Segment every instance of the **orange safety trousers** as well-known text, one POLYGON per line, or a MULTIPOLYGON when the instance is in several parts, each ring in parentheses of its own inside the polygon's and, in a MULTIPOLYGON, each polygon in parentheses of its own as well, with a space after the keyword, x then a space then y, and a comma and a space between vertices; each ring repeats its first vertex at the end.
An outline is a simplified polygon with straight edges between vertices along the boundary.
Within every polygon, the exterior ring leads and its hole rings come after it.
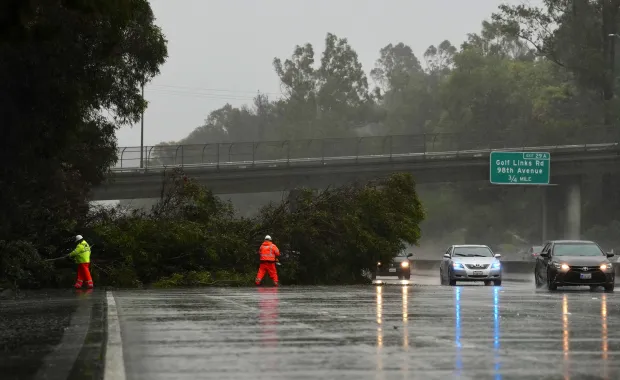
POLYGON ((261 282, 266 273, 268 273, 270 277, 277 286, 278 282, 278 278, 275 261, 273 262, 261 261, 257 275, 255 281, 256 285, 260 285, 261 282))
POLYGON ((78 264, 77 273, 77 280, 74 286, 77 290, 83 286, 83 282, 86 281, 87 283, 87 287, 89 288, 93 288, 93 283, 91 275, 89 268, 90 263, 80 263, 82 264, 78 264))

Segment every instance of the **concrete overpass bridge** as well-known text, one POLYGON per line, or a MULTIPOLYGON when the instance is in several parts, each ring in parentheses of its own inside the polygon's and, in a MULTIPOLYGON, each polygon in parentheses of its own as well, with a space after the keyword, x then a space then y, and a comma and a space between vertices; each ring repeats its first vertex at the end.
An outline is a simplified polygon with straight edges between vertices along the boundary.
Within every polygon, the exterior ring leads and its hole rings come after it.
POLYGON ((159 198, 165 177, 175 168, 182 168, 185 173, 208 187, 216 194, 228 194, 285 191, 300 187, 323 188, 356 180, 366 180, 381 177, 398 172, 411 172, 418 184, 489 180, 489 154, 495 150, 551 153, 551 186, 544 186, 545 199, 542 216, 544 220, 543 237, 559 236, 559 230, 564 230, 562 237, 578 238, 580 228, 581 192, 581 175, 597 173, 620 172, 620 141, 616 132, 600 134, 590 130, 581 136, 563 137, 560 143, 550 144, 541 139, 535 139, 539 144, 530 145, 511 136, 482 143, 473 138, 466 139, 456 134, 435 134, 369 137, 364 138, 209 144, 197 145, 166 145, 141 148, 120 148, 118 164, 111 170, 108 182, 94 189, 92 200, 110 200, 148 198, 159 198))

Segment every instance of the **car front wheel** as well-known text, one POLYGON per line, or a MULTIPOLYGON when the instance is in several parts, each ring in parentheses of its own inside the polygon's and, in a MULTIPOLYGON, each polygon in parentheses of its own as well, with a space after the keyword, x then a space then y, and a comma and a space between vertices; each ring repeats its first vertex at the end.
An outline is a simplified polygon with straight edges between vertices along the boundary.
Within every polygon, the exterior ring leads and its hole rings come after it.
POLYGON ((456 280, 454 279, 449 275, 448 280, 450 286, 456 286, 456 280))
POLYGON ((613 282, 609 284, 606 284, 604 287, 604 288, 606 292, 612 292, 614 291, 615 283, 613 282))
POLYGON ((557 284, 553 281, 551 276, 549 274, 547 275, 548 281, 547 279, 548 289, 552 291, 558 290, 557 289, 557 284))
POLYGON ((501 286, 502 280, 495 280, 494 283, 495 286, 501 286))
POLYGON ((534 273, 535 281, 535 287, 538 289, 542 287, 542 279, 540 277, 538 272, 537 271, 534 273))

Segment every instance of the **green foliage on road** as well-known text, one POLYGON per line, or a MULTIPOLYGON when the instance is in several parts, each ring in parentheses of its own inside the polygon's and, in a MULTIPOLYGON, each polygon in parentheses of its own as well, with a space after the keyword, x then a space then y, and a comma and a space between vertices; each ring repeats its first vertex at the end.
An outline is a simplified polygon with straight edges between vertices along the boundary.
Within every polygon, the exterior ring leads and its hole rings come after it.
POLYGON ((412 177, 407 174, 398 174, 381 181, 347 186, 326 190, 317 195, 309 190, 297 193, 293 204, 271 205, 261 211, 262 224, 261 230, 270 232, 285 246, 291 247, 299 253, 291 253, 285 268, 287 277, 298 283, 356 283, 365 281, 362 272, 374 269, 377 261, 389 262, 395 255, 405 249, 405 243, 416 245, 421 237, 420 224, 426 216, 417 195, 412 177))
POLYGON ((425 216, 415 190, 415 184, 410 175, 400 174, 369 183, 356 183, 333 189, 328 189, 318 194, 302 189, 293 200, 266 206, 256 218, 235 217, 231 205, 221 201, 206 188, 178 173, 166 181, 165 195, 149 213, 142 212, 122 213, 121 209, 103 210, 93 215, 86 226, 85 234, 96 247, 94 255, 99 282, 122 287, 152 285, 158 287, 224 285, 252 285, 258 262, 257 250, 265 234, 270 234, 282 252, 280 275, 284 284, 326 284, 361 283, 369 280, 361 274, 372 269, 378 261, 387 261, 405 248, 404 243, 417 244, 421 234, 419 225, 425 216))

